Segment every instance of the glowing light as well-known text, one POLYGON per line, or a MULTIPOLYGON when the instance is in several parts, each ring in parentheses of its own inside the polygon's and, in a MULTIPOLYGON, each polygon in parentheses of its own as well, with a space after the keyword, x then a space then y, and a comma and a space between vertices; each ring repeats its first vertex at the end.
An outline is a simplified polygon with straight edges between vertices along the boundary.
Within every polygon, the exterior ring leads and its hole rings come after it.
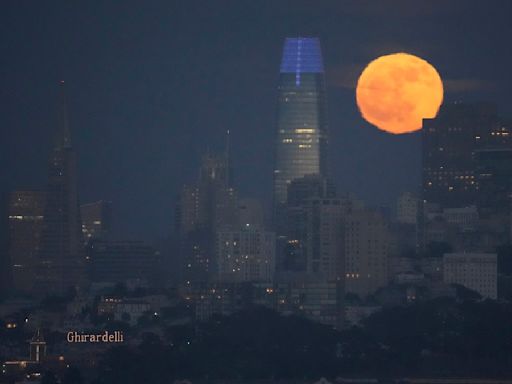
POLYGON ((380 57, 370 63, 363 71, 358 80, 356 92, 357 103, 363 118, 380 129, 395 134, 401 134, 416 131, 422 128, 422 119, 427 118, 432 118, 436 116, 443 99, 443 86, 441 78, 435 68, 426 61, 416 56, 404 53, 397 53, 380 57))

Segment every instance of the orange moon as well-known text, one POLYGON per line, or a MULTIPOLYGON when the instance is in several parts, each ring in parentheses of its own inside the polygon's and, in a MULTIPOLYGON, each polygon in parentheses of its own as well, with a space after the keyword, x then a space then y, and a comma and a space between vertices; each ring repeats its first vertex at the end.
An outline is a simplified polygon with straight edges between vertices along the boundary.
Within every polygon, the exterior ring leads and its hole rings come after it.
POLYGON ((402 134, 416 131, 422 128, 422 119, 435 117, 443 100, 443 85, 440 75, 430 63, 416 56, 404 53, 397 53, 379 57, 368 64, 359 77, 356 90, 356 101, 363 118, 370 123, 380 129, 393 134, 402 134))

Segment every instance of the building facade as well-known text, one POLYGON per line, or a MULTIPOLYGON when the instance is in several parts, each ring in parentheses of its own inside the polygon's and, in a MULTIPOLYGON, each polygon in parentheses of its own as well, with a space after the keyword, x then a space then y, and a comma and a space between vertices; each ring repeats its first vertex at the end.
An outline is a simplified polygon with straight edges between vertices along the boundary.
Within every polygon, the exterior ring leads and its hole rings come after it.
POLYGON ((248 224, 238 230, 221 230, 217 232, 217 242, 218 280, 221 282, 232 282, 236 283, 249 282, 269 282, 273 281, 275 266, 275 235, 271 232, 265 231, 260 228, 248 224))
POLYGON ((111 202, 102 200, 95 202, 81 205, 80 209, 82 221, 82 229, 84 240, 86 243, 93 239, 107 239, 111 230, 111 219, 112 215, 111 206, 111 202))
POLYGON ((326 178, 319 175, 309 174, 291 181, 288 187, 287 199, 287 203, 284 209, 284 223, 282 233, 278 240, 279 257, 278 258, 278 269, 286 271, 307 271, 307 248, 308 230, 313 230, 315 227, 311 222, 308 227, 308 212, 311 217, 312 211, 312 206, 309 200, 320 199, 334 199, 336 196, 336 189, 333 183, 326 178))
POLYGON ((397 200, 396 209, 396 221, 401 224, 417 225, 418 220, 419 199, 410 192, 406 192, 401 194, 397 200))
POLYGON ((497 255, 484 253, 448 253, 443 256, 443 279, 446 284, 458 284, 475 291, 485 298, 497 299, 497 255))
POLYGON ((217 274, 216 246, 216 234, 218 230, 238 227, 238 215, 237 192, 230 186, 229 160, 226 154, 220 155, 208 154, 203 157, 197 183, 184 186, 178 200, 176 220, 176 227, 180 245, 180 254, 183 266, 182 280, 186 282, 202 282, 215 279, 217 274))
POLYGON ((280 206, 286 204, 287 198, 287 188, 291 181, 309 174, 316 174, 327 175, 327 154, 328 136, 327 109, 324 70, 319 38, 298 38, 287 38, 284 43, 279 82, 276 144, 273 193, 275 214, 277 214, 280 206))
POLYGON ((443 105, 437 117, 424 120, 422 132, 422 166, 423 200, 427 203, 435 203, 444 208, 462 207, 473 204, 477 201, 478 184, 476 151, 484 149, 499 149, 511 148, 512 142, 512 135, 509 128, 498 118, 495 106, 484 104, 471 104, 456 103, 443 105))
POLYGON ((345 277, 346 292, 357 294, 360 298, 364 298, 376 292, 378 289, 387 285, 389 280, 388 271, 388 259, 391 241, 391 237, 386 220, 381 213, 365 209, 353 211, 345 217, 343 233, 344 239, 345 277))
POLYGON ((9 258, 11 266, 11 276, 13 284, 13 288, 18 291, 26 293, 31 293, 35 282, 35 275, 38 259, 43 225, 44 209, 46 198, 45 191, 27 190, 13 191, 10 195, 8 211, 9 229, 9 258))
POLYGON ((304 253, 306 265, 306 272, 313 274, 321 274, 328 280, 343 280, 345 266, 344 255, 343 221, 348 209, 343 199, 325 199, 317 198, 307 200, 304 208, 306 221, 305 228, 305 232, 304 253))
POLYGON ((91 280, 94 282, 100 282, 119 283, 137 279, 150 284, 154 283, 158 276, 159 268, 161 260, 157 251, 151 246, 141 241, 117 241, 93 240, 90 249, 90 254, 91 280))
POLYGON ((60 124, 54 149, 50 157, 48 171, 48 180, 40 251, 36 282, 38 287, 38 292, 49 294, 66 294, 70 288, 78 288, 85 285, 85 252, 82 233, 82 226, 78 193, 76 162, 76 154, 72 146, 68 120, 64 86, 64 82, 61 82, 60 124))

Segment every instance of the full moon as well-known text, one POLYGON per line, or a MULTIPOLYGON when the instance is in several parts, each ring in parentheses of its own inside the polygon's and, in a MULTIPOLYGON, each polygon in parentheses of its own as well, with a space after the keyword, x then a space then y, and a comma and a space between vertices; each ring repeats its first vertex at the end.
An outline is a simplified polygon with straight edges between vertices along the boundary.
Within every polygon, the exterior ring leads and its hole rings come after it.
POLYGON ((402 134, 416 131, 422 128, 422 119, 435 117, 443 100, 443 84, 440 76, 434 67, 426 61, 416 56, 404 53, 396 53, 379 57, 368 64, 359 77, 356 90, 356 101, 363 118, 370 123, 380 129, 393 134, 402 134))

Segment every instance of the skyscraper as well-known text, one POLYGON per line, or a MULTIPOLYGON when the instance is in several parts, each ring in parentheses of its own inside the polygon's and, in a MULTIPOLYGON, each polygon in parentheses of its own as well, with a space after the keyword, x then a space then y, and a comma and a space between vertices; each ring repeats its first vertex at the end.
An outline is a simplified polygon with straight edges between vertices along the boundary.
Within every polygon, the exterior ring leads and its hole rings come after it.
POLYGON ((161 267, 161 261, 160 254, 151 246, 141 241, 118 241, 98 239, 93 238, 90 250, 91 266, 91 280, 94 282, 110 282, 114 283, 125 282, 129 280, 141 280, 143 283, 151 285, 157 281, 161 267))
POLYGON ((278 257, 278 266, 280 270, 302 271, 306 271, 306 246, 308 235, 308 230, 314 230, 306 225, 307 221, 307 213, 311 207, 310 200, 325 199, 332 199, 336 197, 336 189, 334 184, 329 180, 318 175, 311 174, 303 177, 292 180, 288 187, 287 200, 286 206, 283 210, 283 217, 285 221, 281 235, 279 244, 278 257))
POLYGON ((91 239, 100 239, 105 240, 109 235, 111 228, 111 202, 109 201, 100 200, 95 202, 81 205, 80 210, 82 221, 82 229, 84 240, 87 244, 91 239))
POLYGON ((197 183, 190 185, 185 185, 182 190, 177 204, 176 227, 180 240, 180 253, 184 263, 183 280, 189 282, 204 282, 216 276, 217 269, 215 247, 215 235, 217 231, 237 224, 237 193, 231 186, 229 182, 229 162, 227 154, 221 155, 209 154, 203 156, 197 183))
POLYGON ((387 223, 381 213, 367 209, 353 211, 344 217, 344 226, 343 235, 345 266, 345 274, 346 292, 357 294, 359 297, 364 298, 368 295, 372 294, 379 288, 386 286, 388 282, 388 258, 391 239, 387 223))
POLYGON ((462 250, 492 251, 496 246, 509 241, 510 213, 510 195, 512 185, 509 161, 512 148, 512 133, 509 123, 505 122, 498 114, 495 106, 483 103, 474 104, 455 103, 443 105, 435 119, 425 119, 422 132, 423 166, 422 170, 424 211, 420 211, 421 242, 423 246, 432 241, 448 241, 462 250), (439 227, 440 221, 431 219, 445 209, 470 207, 477 206, 478 229, 471 238, 468 231, 458 229, 456 237, 446 237, 447 231, 439 227), (458 238, 464 239, 461 243, 458 238))
POLYGON ((285 38, 281 65, 278 92, 278 103, 277 126, 273 192, 274 204, 274 215, 279 215, 279 210, 287 201, 287 189, 292 180, 311 174, 327 175, 327 153, 328 135, 327 110, 324 71, 320 42, 318 38, 285 38))
POLYGON ((425 119, 422 134, 423 167, 422 171, 423 185, 423 199, 428 203, 435 203, 443 207, 462 207, 475 203, 479 187, 476 172, 477 164, 475 156, 476 151, 484 149, 512 149, 512 135, 509 128, 500 121, 494 106, 486 104, 471 104, 455 103, 444 105, 441 109, 437 117, 433 119, 425 119))
POLYGON ((234 282, 238 283, 247 282, 271 282, 273 278, 275 269, 275 238, 274 233, 263 230, 262 227, 247 225, 235 229, 219 230, 216 235, 217 244, 216 248, 217 270, 217 277, 220 282, 234 282))
POLYGON ((83 243, 81 218, 77 186, 76 161, 76 155, 71 143, 71 137, 68 120, 64 86, 64 82, 60 82, 60 88, 61 96, 59 112, 60 124, 56 138, 55 146, 49 160, 48 175, 48 183, 39 258, 39 263, 36 273, 36 282, 39 292, 58 294, 65 294, 69 288, 82 286, 84 279, 84 266, 85 252, 83 243))
POLYGON ((19 190, 10 193, 8 213, 9 227, 9 256, 11 267, 13 287, 17 290, 27 293, 31 293, 35 279, 35 271, 38 258, 41 237, 45 200, 45 194, 43 191, 31 190, 19 190))

